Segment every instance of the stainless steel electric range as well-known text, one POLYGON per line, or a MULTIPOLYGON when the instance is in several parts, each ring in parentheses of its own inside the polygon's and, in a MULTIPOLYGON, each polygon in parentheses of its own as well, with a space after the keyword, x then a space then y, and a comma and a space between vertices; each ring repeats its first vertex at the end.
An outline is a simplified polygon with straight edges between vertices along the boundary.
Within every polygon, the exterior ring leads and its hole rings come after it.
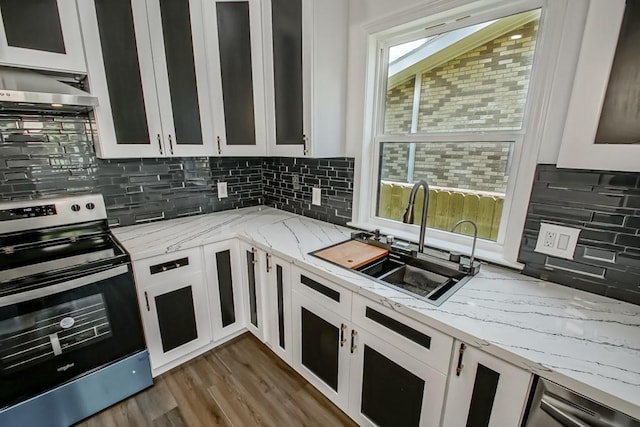
POLYGON ((65 198, 0 203, 0 426, 68 426, 152 385, 152 379, 148 353, 146 349, 129 257, 110 232, 106 218, 106 209, 101 195, 85 195, 65 198))

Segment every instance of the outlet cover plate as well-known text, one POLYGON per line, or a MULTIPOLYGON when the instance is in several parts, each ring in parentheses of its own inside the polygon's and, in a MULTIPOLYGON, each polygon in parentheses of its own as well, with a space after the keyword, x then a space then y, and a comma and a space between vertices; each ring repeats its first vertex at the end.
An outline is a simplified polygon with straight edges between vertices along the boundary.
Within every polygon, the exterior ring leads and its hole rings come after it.
POLYGON ((318 206, 322 205, 321 204, 321 189, 319 188, 313 188, 312 191, 312 204, 318 206))
POLYGON ((535 249, 535 252, 543 253, 557 257, 568 259, 573 259, 578 238, 581 230, 576 228, 566 227, 542 222, 535 249))
POLYGON ((226 198, 228 197, 227 184, 226 182, 218 182, 217 184, 218 198, 221 199, 226 198))

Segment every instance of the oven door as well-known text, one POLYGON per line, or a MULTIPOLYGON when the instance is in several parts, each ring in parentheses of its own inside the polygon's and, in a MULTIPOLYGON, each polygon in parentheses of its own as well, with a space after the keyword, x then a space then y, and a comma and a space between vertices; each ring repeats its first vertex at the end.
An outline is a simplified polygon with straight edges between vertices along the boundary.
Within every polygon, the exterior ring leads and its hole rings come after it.
POLYGON ((0 408, 6 407, 71 380, 144 349, 145 345, 134 283, 129 264, 123 264, 100 272, 74 279, 70 281, 7 296, 0 298, 0 408))

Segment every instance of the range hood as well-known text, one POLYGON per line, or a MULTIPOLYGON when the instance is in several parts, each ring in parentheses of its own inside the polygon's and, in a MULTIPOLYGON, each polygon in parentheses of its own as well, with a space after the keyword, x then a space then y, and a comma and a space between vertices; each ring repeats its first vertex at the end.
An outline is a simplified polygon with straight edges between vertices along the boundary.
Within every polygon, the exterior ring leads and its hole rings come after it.
POLYGON ((9 110, 54 111, 58 110, 65 111, 86 111, 98 105, 98 99, 86 92, 64 83, 51 76, 41 74, 35 71, 4 67, 0 67, 0 109, 9 110))

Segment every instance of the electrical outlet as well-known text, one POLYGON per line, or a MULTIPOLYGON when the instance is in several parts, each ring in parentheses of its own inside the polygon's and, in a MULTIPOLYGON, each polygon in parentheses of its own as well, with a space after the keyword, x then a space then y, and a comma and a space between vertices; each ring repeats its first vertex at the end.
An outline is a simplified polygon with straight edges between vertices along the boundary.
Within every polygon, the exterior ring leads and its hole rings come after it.
POLYGON ((301 191, 300 179, 299 175, 295 174, 292 177, 292 184, 293 190, 299 191, 300 189, 301 191))
POLYGON ((227 184, 226 182, 218 182, 217 184, 218 198, 221 199, 226 198, 228 197, 227 184))
POLYGON ((547 223, 541 223, 539 234, 535 249, 535 252, 543 253, 557 257, 568 259, 573 259, 578 238, 581 230, 547 223))
POLYGON ((544 240, 543 245, 546 247, 552 248, 556 246, 555 245, 557 233, 553 232, 546 232, 544 236, 543 235, 544 240))
POLYGON ((312 191, 312 204, 317 206, 321 206, 321 189, 319 188, 313 188, 312 191))

